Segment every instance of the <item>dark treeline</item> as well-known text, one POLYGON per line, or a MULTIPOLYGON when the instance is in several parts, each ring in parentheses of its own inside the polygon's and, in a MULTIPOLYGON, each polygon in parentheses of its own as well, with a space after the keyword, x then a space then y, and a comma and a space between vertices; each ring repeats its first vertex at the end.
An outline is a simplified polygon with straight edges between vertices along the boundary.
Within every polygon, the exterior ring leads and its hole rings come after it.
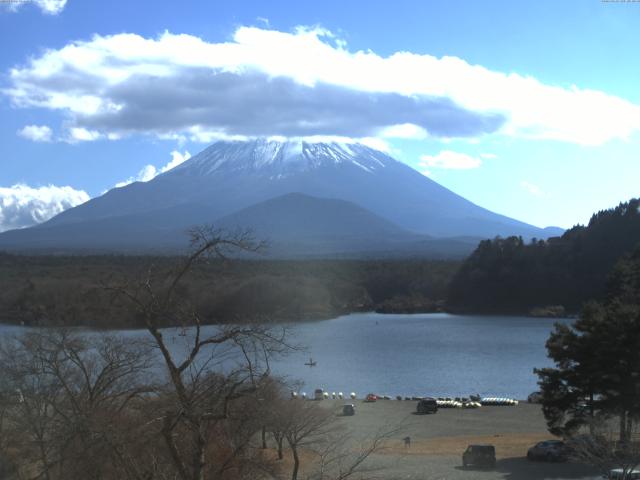
MULTIPOLYGON (((404 313, 441 311, 559 315, 578 312, 586 300, 603 298, 608 273, 617 261, 640 244, 640 200, 636 199, 593 215, 587 226, 575 226, 561 237, 525 242, 520 236, 483 241, 465 262, 418 259, 396 260, 217 260, 198 264, 180 291, 201 312, 208 323, 233 323, 248 318, 266 321, 292 321, 327 318, 350 312, 369 311, 404 313)), ((179 258, 167 256, 25 256, 0 253, 0 322, 30 325, 82 325, 100 328, 132 328, 141 326, 141 320, 119 299, 113 297, 107 288, 110 283, 164 275, 174 266, 179 258)))
POLYGON ((577 312, 586 300, 603 298, 608 274, 618 259, 629 253, 640 243, 640 199, 634 199, 615 208, 595 213, 587 226, 577 226, 569 230, 562 236, 543 241, 535 239, 526 244, 520 237, 499 238, 483 241, 457 272, 451 284, 448 295, 448 307, 460 310, 478 312, 523 313, 533 311, 561 314, 565 311, 569 313, 577 312))
MULTIPOLYGON (((235 322, 247 318, 280 321, 326 318, 354 311, 412 312, 437 310, 444 304, 447 286, 460 263, 453 261, 407 260, 333 260, 285 261, 236 260, 217 260, 199 264, 182 286, 182 291, 204 316, 205 321, 213 323, 235 322)), ((166 274, 176 263, 176 257, 122 256, 25 256, 0 254, 0 322, 30 325, 83 325, 92 327, 125 328, 141 326, 140 320, 119 298, 113 298, 108 288, 110 283, 166 274)))

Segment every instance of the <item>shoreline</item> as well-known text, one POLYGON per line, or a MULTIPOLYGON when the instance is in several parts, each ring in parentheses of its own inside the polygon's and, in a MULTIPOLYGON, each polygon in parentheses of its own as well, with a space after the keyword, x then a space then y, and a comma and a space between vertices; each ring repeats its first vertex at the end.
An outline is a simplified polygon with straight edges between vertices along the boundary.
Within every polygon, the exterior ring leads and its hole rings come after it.
MULTIPOLYGON (((326 316, 325 315, 304 317, 297 320, 286 319, 263 322, 256 322, 249 320, 236 324, 287 325, 293 325, 332 320, 346 316, 363 314, 387 316, 400 315, 414 316, 425 315, 436 315, 440 314, 456 316, 473 317, 519 317, 532 319, 563 320, 573 320, 577 318, 577 314, 568 314, 564 316, 554 316, 532 315, 528 313, 496 312, 473 312, 461 310, 453 310, 443 309, 424 311, 388 311, 382 312, 374 309, 372 310, 357 310, 338 312, 334 315, 326 316)), ((28 328, 62 328, 85 329, 95 331, 112 331, 117 330, 126 331, 147 330, 143 325, 127 326, 120 325, 116 326, 101 327, 91 326, 87 324, 65 324, 43 325, 23 324, 0 320, 0 326, 28 328)), ((201 324, 201 327, 230 325, 234 322, 206 322, 201 324)), ((169 325, 160 327, 163 329, 182 328, 178 325, 169 325)))

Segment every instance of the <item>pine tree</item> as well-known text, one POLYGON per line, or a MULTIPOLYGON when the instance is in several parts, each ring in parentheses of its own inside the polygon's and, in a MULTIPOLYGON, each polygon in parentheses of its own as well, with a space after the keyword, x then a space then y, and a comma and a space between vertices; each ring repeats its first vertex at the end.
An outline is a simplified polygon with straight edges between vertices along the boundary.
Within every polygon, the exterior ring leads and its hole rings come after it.
POLYGON ((635 419, 640 418, 640 248, 633 255, 625 257, 616 265, 609 279, 607 299, 601 303, 591 302, 584 307, 578 320, 572 326, 557 324, 546 344, 549 356, 556 364, 555 368, 536 369, 543 396, 543 410, 550 432, 559 435, 572 435, 583 425, 592 425, 595 417, 619 417, 619 441, 628 443, 635 419))

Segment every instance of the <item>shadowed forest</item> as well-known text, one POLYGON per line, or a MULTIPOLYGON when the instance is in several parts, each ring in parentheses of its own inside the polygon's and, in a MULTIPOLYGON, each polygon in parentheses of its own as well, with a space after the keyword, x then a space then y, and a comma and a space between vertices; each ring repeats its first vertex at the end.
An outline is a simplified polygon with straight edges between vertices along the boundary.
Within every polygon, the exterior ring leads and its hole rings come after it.
MULTIPOLYGON (((441 307, 447 285, 460 263, 440 261, 276 261, 216 260, 198 265, 181 287, 181 294, 190 299, 207 323, 226 323, 246 320, 285 321, 328 318, 349 312, 373 310, 407 312, 434 311, 441 307)), ((179 260, 173 257, 92 256, 88 257, 22 256, 0 255, 0 309, 3 323, 22 323, 29 325, 81 325, 100 328, 132 328, 141 326, 140 320, 121 300, 112 296, 107 288, 110 283, 136 280, 150 276, 161 276, 171 270, 179 260)))
MULTIPOLYGON (((234 323, 249 320, 268 322, 295 321, 329 318, 352 312, 373 310, 384 313, 410 313, 444 311, 474 313, 501 313, 558 316, 577 313, 586 300, 603 298, 608 274, 618 261, 631 253, 640 242, 640 200, 635 199, 608 210, 595 213, 587 226, 575 226, 561 237, 525 242, 520 236, 482 241, 470 257, 463 262, 421 259, 393 260, 265 260, 217 259, 199 263, 181 287, 181 292, 201 313, 205 323, 234 323)), ((142 322, 121 300, 111 295, 108 286, 114 282, 126 282, 166 275, 180 260, 175 256, 20 256, 0 253, 0 322, 29 325, 81 325, 99 328, 137 328, 142 322)))
POLYGON ((520 237, 499 238, 483 241, 457 272, 448 290, 448 304, 468 312, 517 313, 534 311, 544 315, 545 311, 565 313, 577 313, 588 299, 603 299, 609 273, 617 262, 640 245, 640 199, 633 199, 612 209, 601 211, 593 215, 587 226, 575 226, 559 237, 525 243, 520 237))

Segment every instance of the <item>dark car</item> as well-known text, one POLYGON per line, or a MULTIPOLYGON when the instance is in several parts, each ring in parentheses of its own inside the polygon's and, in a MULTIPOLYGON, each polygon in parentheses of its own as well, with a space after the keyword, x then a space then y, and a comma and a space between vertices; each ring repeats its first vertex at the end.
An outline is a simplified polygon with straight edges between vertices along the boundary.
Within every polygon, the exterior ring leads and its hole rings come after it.
POLYGON ((342 412, 343 416, 351 416, 355 415, 355 406, 352 404, 345 404, 344 406, 343 404, 342 412))
POLYGON ((538 443, 529 449, 527 453, 527 458, 530 460, 555 461, 566 461, 568 458, 570 449, 563 441, 557 440, 546 440, 538 443))
POLYGON ((495 446, 491 445, 470 445, 463 454, 462 462, 465 468, 469 466, 484 467, 494 468, 496 464, 495 446))
POLYGON ((424 398, 418 401, 417 408, 417 413, 420 414, 436 413, 438 409, 437 403, 436 399, 432 398, 424 398))

